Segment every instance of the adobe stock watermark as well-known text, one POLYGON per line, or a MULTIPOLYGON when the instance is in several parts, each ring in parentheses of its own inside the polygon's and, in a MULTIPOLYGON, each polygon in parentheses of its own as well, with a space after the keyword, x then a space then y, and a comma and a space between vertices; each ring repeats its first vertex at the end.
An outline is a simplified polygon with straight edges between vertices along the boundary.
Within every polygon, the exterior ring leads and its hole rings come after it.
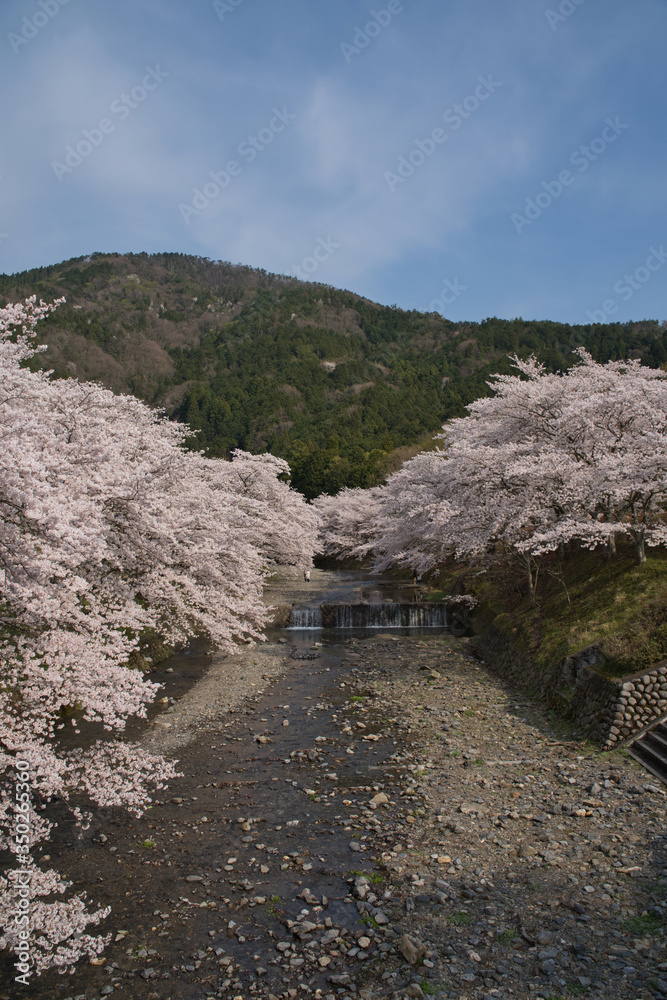
POLYGON ((154 91, 169 74, 158 67, 146 67, 147 71, 140 84, 136 85, 128 94, 124 92, 110 104, 110 112, 117 117, 117 122, 108 117, 101 118, 95 128, 82 130, 82 138, 74 146, 70 145, 66 147, 63 161, 53 160, 51 166, 58 180, 62 182, 65 176, 70 174, 92 154, 93 150, 101 145, 106 136, 114 132, 118 123, 127 119, 133 111, 146 100, 150 92, 154 91))
POLYGON ((432 300, 429 306, 429 312, 438 312, 444 314, 447 306, 451 306, 466 290, 467 292, 469 286, 461 284, 460 279, 456 278, 453 280, 445 279, 439 298, 432 300))
POLYGON ((6 928, 16 940, 15 951, 16 960, 15 965, 17 973, 14 980, 28 986, 31 972, 31 877, 29 869, 30 855, 32 804, 31 778, 28 760, 17 759, 14 763, 16 768, 16 783, 13 807, 15 818, 11 839, 11 849, 16 856, 19 867, 7 872, 9 894, 14 898, 13 927, 6 928))
POLYGON ((322 264, 328 260, 341 245, 333 240, 330 235, 326 237, 318 237, 316 245, 311 255, 305 257, 300 265, 293 265, 289 273, 297 277, 303 281, 308 281, 310 276, 316 272, 322 264))
MULTIPOLYGON (((654 273, 662 269, 667 261, 667 252, 662 244, 658 248, 650 247, 648 255, 644 262, 631 273, 627 273, 613 284, 613 290, 624 303, 629 301, 640 289, 650 281, 654 273)), ((619 307, 615 299, 605 299, 599 310, 587 310, 586 314, 591 323, 607 323, 618 311, 619 307)))
MULTIPOLYGON (((444 129, 436 126, 425 139, 416 139, 412 150, 406 155, 399 156, 396 171, 385 171, 384 177, 392 193, 409 178, 436 152, 437 148, 449 140, 449 133, 444 129)), ((457 131, 495 92, 503 84, 496 82, 490 74, 488 77, 478 76, 479 82, 473 93, 469 94, 461 103, 455 104, 443 113, 442 119, 449 126, 451 132, 457 131)))
POLYGON ((219 17, 220 21, 224 21, 225 15, 232 12, 243 4, 246 0, 213 0, 213 7, 219 17))
POLYGON ((35 10, 30 17, 24 16, 21 23, 20 33, 9 33, 7 38, 14 52, 18 53, 23 46, 28 44, 59 12, 62 7, 68 5, 71 0, 39 0, 39 9, 35 10))
POLYGON ((352 43, 344 42, 340 43, 340 49, 347 63, 351 63, 354 56, 359 55, 370 45, 373 39, 378 37, 384 29, 388 27, 394 18, 404 12, 404 7, 400 0, 389 0, 385 8, 370 11, 371 18, 363 27, 355 26, 355 31, 352 43))
MULTIPOLYGON (((543 189, 537 193, 534 198, 526 198, 523 213, 511 213, 510 220, 520 236, 525 228, 532 225, 553 203, 561 197, 565 189, 575 183, 575 176, 568 168, 558 172, 557 179, 540 183, 543 189)), ((570 154, 569 163, 581 173, 585 172, 594 162, 598 160, 629 126, 621 122, 620 117, 605 119, 605 126, 602 130, 601 135, 595 138, 587 145, 580 146, 570 154)))
POLYGON ((582 6, 585 0, 561 0, 557 10, 549 9, 545 11, 545 16, 552 30, 556 31, 559 25, 567 21, 576 11, 578 7, 582 6))
MULTIPOLYGON (((231 159, 222 170, 209 171, 209 179, 200 187, 193 189, 193 200, 188 204, 181 202, 178 206, 178 210, 186 225, 190 224, 192 218, 201 214, 231 183, 233 178, 239 176, 245 166, 237 160, 231 159)), ((250 164, 273 142, 277 135, 284 131, 297 116, 283 107, 282 109, 274 108, 272 117, 266 126, 255 135, 250 135, 237 146, 237 154, 244 159, 246 164, 250 164)))

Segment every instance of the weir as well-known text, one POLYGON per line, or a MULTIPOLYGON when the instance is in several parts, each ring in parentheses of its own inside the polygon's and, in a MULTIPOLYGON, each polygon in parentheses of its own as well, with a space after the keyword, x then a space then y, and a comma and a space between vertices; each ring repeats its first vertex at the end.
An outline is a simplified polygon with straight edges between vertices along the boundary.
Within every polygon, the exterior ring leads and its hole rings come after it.
POLYGON ((322 616, 321 607, 316 608, 293 608, 291 612, 288 628, 322 628, 322 616))
POLYGON ((447 608, 445 604, 432 602, 414 603, 384 602, 386 603, 323 604, 318 608, 294 608, 291 613, 289 628, 323 628, 346 629, 373 628, 404 628, 408 627, 431 628, 448 628, 447 608))

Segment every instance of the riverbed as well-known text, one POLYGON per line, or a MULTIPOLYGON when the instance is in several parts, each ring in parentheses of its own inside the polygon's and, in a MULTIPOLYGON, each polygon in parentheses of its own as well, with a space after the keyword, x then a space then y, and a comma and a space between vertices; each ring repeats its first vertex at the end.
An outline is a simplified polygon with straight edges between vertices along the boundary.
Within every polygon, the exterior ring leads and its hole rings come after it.
MULTIPOLYGON (((113 935, 102 965, 82 965, 71 978, 49 973, 26 990, 0 982, 0 997, 75 1000, 115 996, 140 1000, 359 996, 361 1000, 430 996, 468 999, 584 996, 630 1000, 667 995, 662 900, 667 893, 667 860, 664 854, 665 791, 621 753, 602 755, 576 741, 469 655, 467 642, 439 630, 322 630, 271 630, 267 643, 244 648, 238 658, 226 661, 200 646, 160 666, 173 701, 134 734, 148 745, 177 758, 182 772, 139 821, 117 810, 97 810, 92 827, 78 840, 70 824, 60 826, 50 847, 51 862, 94 900, 114 908, 103 929, 113 935)), ((295 578, 275 584, 274 595, 306 605, 333 593, 350 598, 365 582, 349 575, 319 576, 308 585, 295 578)))

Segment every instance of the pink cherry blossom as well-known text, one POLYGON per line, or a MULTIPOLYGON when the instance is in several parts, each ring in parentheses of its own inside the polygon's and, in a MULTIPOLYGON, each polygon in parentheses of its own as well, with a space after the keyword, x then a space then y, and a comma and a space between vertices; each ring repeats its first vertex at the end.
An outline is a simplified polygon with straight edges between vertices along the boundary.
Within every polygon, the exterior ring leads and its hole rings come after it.
MULTIPOLYGON (((132 397, 114 394, 99 385, 52 379, 49 372, 30 372, 24 365, 37 351, 32 342, 37 321, 58 305, 36 304, 35 298, 0 310, 0 745, 0 847, 24 854, 15 829, 25 817, 14 796, 18 760, 27 763, 32 793, 30 847, 49 838, 50 826, 38 807, 54 795, 69 804, 76 819, 85 823, 84 807, 120 805, 139 815, 150 801, 150 793, 176 775, 176 764, 118 740, 129 716, 144 716, 159 687, 127 663, 146 629, 155 630, 168 643, 184 645, 192 635, 205 635, 230 654, 244 638, 262 639, 268 612, 261 599, 265 577, 279 563, 310 567, 319 525, 318 514, 286 482, 290 468, 277 458, 236 453, 232 462, 209 459, 182 446, 190 431, 132 397), (72 714, 80 725, 99 723, 110 737, 85 748, 66 749, 59 735, 72 714)), ((86 925, 100 923, 107 911, 90 910, 81 895, 54 902, 44 898, 67 889, 57 873, 29 865, 37 972, 53 964, 66 971, 80 957, 100 952, 105 939, 84 934, 86 925)), ((1 945, 11 949, 17 945, 17 930, 10 916, 17 899, 10 871, 0 885, 1 945)))
POLYGON ((372 555, 377 572, 400 564, 423 573, 452 556, 484 562, 508 554, 524 563, 530 590, 534 590, 540 557, 573 540, 585 547, 607 546, 611 554, 619 535, 633 541, 638 562, 645 560, 645 547, 667 543, 667 372, 642 366, 638 359, 599 364, 580 348, 577 362, 566 373, 547 373, 535 359, 512 359, 519 374, 495 376, 489 384, 493 394, 468 405, 468 416, 448 421, 443 430, 441 448, 419 454, 388 479, 386 486, 367 491, 348 490, 315 502, 323 518, 321 550, 337 557, 372 555))

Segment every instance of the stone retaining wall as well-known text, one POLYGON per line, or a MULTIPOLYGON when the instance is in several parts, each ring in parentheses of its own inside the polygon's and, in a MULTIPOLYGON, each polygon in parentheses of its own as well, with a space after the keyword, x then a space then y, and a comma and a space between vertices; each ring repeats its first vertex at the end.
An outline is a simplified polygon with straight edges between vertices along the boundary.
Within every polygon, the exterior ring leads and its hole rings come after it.
POLYGON ((510 639, 498 628, 492 626, 474 640, 476 647, 492 669, 515 685, 548 705, 577 727, 582 733, 605 749, 609 749, 640 733, 667 716, 667 659, 636 675, 619 678, 608 677, 600 668, 605 658, 597 643, 562 659, 556 667, 546 671, 535 664, 529 656, 514 649, 510 639))
POLYGON ((611 746, 649 727, 667 715, 667 661, 662 661, 645 673, 625 679, 621 682, 620 691, 608 737, 607 745, 611 746))
POLYGON ((285 628, 289 625, 292 608, 292 604, 277 604, 269 607, 269 619, 267 623, 267 627, 281 628, 285 628))

